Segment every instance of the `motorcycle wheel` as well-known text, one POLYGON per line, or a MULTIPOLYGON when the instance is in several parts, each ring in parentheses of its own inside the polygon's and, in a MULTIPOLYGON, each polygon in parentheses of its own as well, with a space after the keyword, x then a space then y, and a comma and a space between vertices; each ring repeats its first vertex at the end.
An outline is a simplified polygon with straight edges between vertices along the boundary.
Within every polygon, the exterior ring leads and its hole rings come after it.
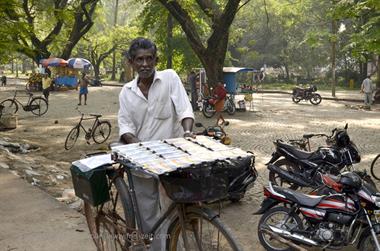
POLYGON ((216 112, 213 106, 209 104, 205 104, 203 107, 202 111, 203 115, 207 118, 210 118, 214 116, 216 112))
MULTIPOLYGON (((258 227, 258 234, 259 240, 261 244, 266 250, 273 251, 289 251, 294 249, 287 245, 278 241, 269 234, 264 232, 263 229, 268 229, 270 226, 283 229, 290 232, 293 229, 298 229, 302 230, 303 226, 302 221, 298 215, 291 212, 290 208, 285 207, 281 206, 279 207, 271 208, 265 213, 264 213, 259 222, 258 227)), ((283 237, 286 239, 290 240, 289 238, 283 237)))
MULTIPOLYGON (((362 251, 375 250, 376 250, 376 246, 374 242, 373 237, 369 228, 368 226, 363 232, 360 237, 358 246, 358 250, 362 251)), ((380 234, 378 234, 376 235, 378 242, 380 242, 380 234)))
MULTIPOLYGON (((272 184, 279 186, 288 188, 293 190, 297 190, 299 187, 298 185, 290 182, 282 178, 276 173, 270 170, 269 175, 269 179, 272 184)), ((301 172, 300 171, 298 167, 298 166, 291 162, 285 159, 281 159, 272 164, 275 165, 288 172, 295 173, 301 172)))
POLYGON ((310 100, 310 101, 313 105, 317 105, 321 103, 322 99, 322 97, 318 94, 313 94, 310 100))
POLYGON ((295 103, 299 103, 301 100, 302 99, 296 96, 292 96, 292 101, 295 103))
POLYGON ((227 103, 228 101, 227 106, 227 111, 229 115, 231 115, 235 114, 236 108, 236 107, 232 100, 228 100, 227 103))

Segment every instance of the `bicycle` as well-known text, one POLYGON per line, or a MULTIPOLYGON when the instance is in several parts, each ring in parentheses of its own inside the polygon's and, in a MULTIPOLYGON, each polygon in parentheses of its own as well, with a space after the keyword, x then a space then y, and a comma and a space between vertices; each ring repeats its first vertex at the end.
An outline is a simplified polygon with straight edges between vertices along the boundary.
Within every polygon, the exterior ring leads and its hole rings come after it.
POLYGON ((28 92, 26 96, 20 96, 17 95, 18 91, 15 91, 13 98, 6 99, 1 102, 0 104, 4 106, 4 110, 13 114, 16 114, 19 108, 20 104, 23 109, 23 110, 27 112, 31 112, 35 115, 40 116, 44 115, 47 111, 48 109, 48 105, 47 101, 43 98, 39 96, 34 98, 32 93, 28 92), (22 104, 16 97, 28 97, 28 101, 27 101, 26 105, 22 104))
POLYGON ((84 131, 87 144, 90 144, 89 141, 92 137, 95 143, 100 144, 104 142, 109 138, 111 131, 111 125, 109 121, 105 120, 102 121, 98 119, 103 116, 100 114, 87 114, 91 117, 84 118, 85 114, 78 111, 81 115, 79 123, 71 129, 65 140, 65 149, 70 150, 75 144, 79 136, 80 130, 81 129, 84 131), (87 120, 91 120, 95 118, 93 125, 88 130, 82 125, 82 121, 87 120))
POLYGON ((143 231, 141 214, 140 216, 131 170, 137 170, 136 166, 122 161, 118 161, 113 154, 113 159, 117 161, 119 165, 109 165, 104 168, 106 175, 110 200, 97 206, 92 206, 88 201, 84 200, 84 211, 91 235, 99 251, 118 250, 147 250, 147 246, 149 246, 163 223, 169 216, 173 216, 166 235, 166 250, 170 251, 189 250, 230 250, 237 251, 241 250, 229 231, 221 222, 218 214, 205 207, 200 202, 196 203, 184 203, 174 202, 162 216, 158 220, 148 233, 143 231), (127 176, 128 185, 124 179, 124 174, 128 175, 127 176))
POLYGON ((379 157, 380 159, 380 154, 378 154, 374 159, 371 164, 371 174, 375 179, 380 181, 380 173, 379 175, 380 169, 380 162, 379 157))

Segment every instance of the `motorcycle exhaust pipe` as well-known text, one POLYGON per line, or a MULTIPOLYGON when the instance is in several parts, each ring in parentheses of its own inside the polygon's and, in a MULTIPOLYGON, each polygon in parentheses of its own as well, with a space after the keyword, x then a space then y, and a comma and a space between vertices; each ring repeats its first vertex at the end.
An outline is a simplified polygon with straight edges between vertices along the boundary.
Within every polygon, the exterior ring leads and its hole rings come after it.
POLYGON ((268 226, 270 230, 279 235, 285 238, 289 238, 303 243, 307 245, 319 246, 318 245, 320 244, 315 241, 304 236, 296 233, 290 233, 289 231, 275 227, 276 226, 268 226))
POLYGON ((271 164, 269 164, 268 167, 268 169, 276 173, 282 178, 297 185, 305 187, 307 187, 311 185, 300 178, 296 176, 294 175, 296 174, 291 174, 288 172, 275 165, 271 164))

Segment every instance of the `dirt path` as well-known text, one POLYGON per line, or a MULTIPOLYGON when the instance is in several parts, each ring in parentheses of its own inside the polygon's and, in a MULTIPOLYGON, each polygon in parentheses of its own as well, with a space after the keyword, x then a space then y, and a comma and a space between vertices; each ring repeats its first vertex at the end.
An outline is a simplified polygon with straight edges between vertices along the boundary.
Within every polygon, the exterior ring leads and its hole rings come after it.
MULTIPOLYGON (((380 113, 376 111, 368 111, 348 109, 344 104, 325 100, 318 107, 307 103, 293 104, 289 96, 281 94, 254 94, 254 112, 237 113, 233 116, 226 115, 231 124, 226 131, 231 137, 234 145, 254 152, 256 156, 256 167, 259 172, 259 177, 254 187, 247 191, 245 198, 239 203, 235 204, 225 203, 222 218, 238 238, 245 250, 262 250, 258 242, 256 230, 259 217, 252 215, 258 208, 262 199, 262 185, 267 184, 267 173, 264 163, 268 161, 273 148, 272 141, 279 138, 299 138, 305 133, 329 132, 335 127, 343 127, 345 123, 349 123, 349 134, 359 147, 361 152, 363 161, 359 164, 358 168, 368 168, 371 160, 380 150, 380 113)), ((29 182, 33 182, 55 197, 61 197, 64 189, 71 188, 71 178, 69 173, 70 163, 87 153, 107 149, 106 144, 100 145, 86 145, 83 133, 73 149, 69 151, 64 150, 64 142, 67 134, 79 119, 79 114, 76 109, 78 101, 78 92, 73 90, 64 92, 52 92, 50 98, 50 105, 48 113, 42 117, 37 117, 23 111, 19 112, 18 129, 9 131, 0 132, 0 139, 39 145, 40 150, 23 155, 19 154, 7 154, 0 149, 0 159, 6 166, 25 178, 29 182)), ((88 106, 80 106, 80 110, 86 113, 101 113, 105 119, 110 120, 112 125, 111 139, 116 139, 118 131, 116 120, 116 116, 118 109, 118 95, 120 87, 89 87, 88 106)), ((0 90, 0 101, 10 95, 7 91, 15 87, 11 86, 0 90)), ((197 120, 207 125, 215 122, 206 119, 198 112, 196 116, 197 120)))

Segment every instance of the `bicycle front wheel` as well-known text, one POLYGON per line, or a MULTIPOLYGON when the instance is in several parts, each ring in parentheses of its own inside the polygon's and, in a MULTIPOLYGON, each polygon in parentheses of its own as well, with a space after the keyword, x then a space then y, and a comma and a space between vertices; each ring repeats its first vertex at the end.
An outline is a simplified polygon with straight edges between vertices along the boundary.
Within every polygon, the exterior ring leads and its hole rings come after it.
POLYGON ((31 111, 34 115, 41 116, 46 113, 48 109, 48 105, 47 101, 44 98, 38 97, 32 99, 29 105, 31 107, 31 111))
MULTIPOLYGON (((202 210, 199 209, 195 211, 186 213, 185 222, 186 235, 188 242, 189 250, 205 250, 210 251, 214 250, 223 251, 237 251, 241 249, 232 236, 229 230, 222 223, 218 217, 211 217, 202 210)), ((171 224, 168 231, 167 250, 170 251, 180 251, 185 250, 181 225, 178 219, 171 224)))
POLYGON ((110 194, 111 200, 96 207, 93 206, 86 202, 84 204, 84 211, 89 229, 98 251, 106 251, 127 250, 130 245, 130 240, 133 236, 133 232, 135 228, 135 220, 127 185, 121 177, 117 177, 111 185, 110 194))
POLYGON ((3 111, 3 113, 9 113, 13 114, 17 113, 18 109, 18 104, 12 99, 7 99, 3 101, 0 104, 4 106, 3 111))
POLYGON ((111 124, 107 121, 102 121, 98 123, 98 124, 95 128, 92 136, 95 143, 100 144, 106 141, 110 135, 111 131, 111 124))
POLYGON ((372 162, 371 165, 371 173, 373 177, 377 180, 380 180, 380 154, 378 154, 372 162))
POLYGON ((70 150, 75 144, 79 136, 79 127, 77 126, 73 128, 72 128, 68 135, 67 136, 65 142, 65 148, 66 150, 70 150))

